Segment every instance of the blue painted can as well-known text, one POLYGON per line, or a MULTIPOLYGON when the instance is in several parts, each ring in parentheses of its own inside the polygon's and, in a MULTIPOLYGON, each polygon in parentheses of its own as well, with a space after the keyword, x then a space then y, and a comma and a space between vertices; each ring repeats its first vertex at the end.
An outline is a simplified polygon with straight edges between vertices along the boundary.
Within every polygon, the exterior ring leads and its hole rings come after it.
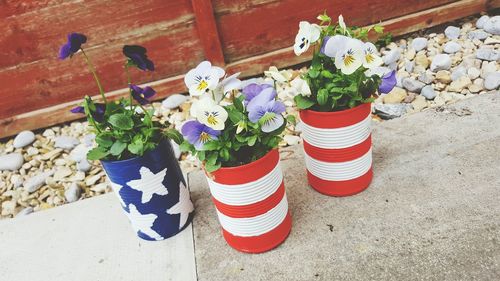
POLYGON ((113 188, 132 226, 140 238, 147 240, 162 240, 173 236, 181 231, 191 222, 194 209, 187 186, 169 140, 163 140, 155 149, 139 157, 118 161, 101 161, 113 188))

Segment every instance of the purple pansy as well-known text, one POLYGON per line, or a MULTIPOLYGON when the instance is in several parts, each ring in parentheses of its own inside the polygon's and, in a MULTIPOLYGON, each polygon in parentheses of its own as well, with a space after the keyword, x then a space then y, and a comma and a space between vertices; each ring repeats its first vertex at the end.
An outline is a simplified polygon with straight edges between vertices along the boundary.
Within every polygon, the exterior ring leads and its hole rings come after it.
POLYGON ((381 80, 381 84, 379 86, 379 90, 378 88, 379 93, 384 94, 388 93, 394 88, 397 83, 396 75, 396 71, 393 70, 393 71, 387 73, 382 76, 381 80))
POLYGON ((136 45, 125 45, 123 48, 123 54, 131 60, 135 66, 136 65, 139 69, 144 70, 148 70, 153 71, 154 69, 154 63, 150 60, 148 58, 146 54, 146 48, 136 45))
POLYGON ((218 139, 218 137, 221 133, 221 131, 215 130, 195 120, 191 120, 193 121, 188 121, 182 126, 181 131, 183 135, 188 141, 191 144, 198 150, 202 149, 204 144, 209 141, 218 139))
POLYGON ((65 59, 68 57, 70 57, 80 49, 82 44, 86 42, 88 38, 84 35, 79 33, 71 33, 67 35, 68 39, 68 42, 61 47, 59 53, 59 59, 65 59))
POLYGON ((260 122, 262 123, 261 130, 266 133, 271 132, 281 127, 284 123, 284 119, 281 114, 286 110, 285 105, 281 102, 275 100, 276 92, 274 88, 265 89, 248 103, 247 108, 249 120, 254 123, 260 122))
MULTIPOLYGON (((99 123, 103 121, 106 107, 105 104, 100 103, 96 103, 95 105, 96 109, 94 112, 91 112, 93 118, 99 123)), ((73 113, 78 113, 85 114, 85 110, 83 106, 79 106, 72 108, 70 111, 73 113)))
POLYGON ((155 95, 156 93, 152 88, 148 86, 144 88, 142 88, 136 85, 131 84, 130 86, 132 97, 138 102, 142 105, 149 103, 151 102, 148 99, 155 95))
POLYGON ((242 89, 242 93, 245 97, 245 101, 248 102, 249 102, 255 97, 259 94, 265 89, 268 88, 272 88, 272 85, 268 84, 262 84, 252 83, 246 86, 242 89))

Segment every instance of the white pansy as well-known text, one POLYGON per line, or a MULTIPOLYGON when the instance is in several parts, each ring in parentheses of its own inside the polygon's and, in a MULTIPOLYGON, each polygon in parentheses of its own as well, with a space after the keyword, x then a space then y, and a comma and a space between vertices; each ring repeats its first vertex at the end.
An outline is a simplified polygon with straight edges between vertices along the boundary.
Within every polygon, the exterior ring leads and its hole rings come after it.
POLYGON ((377 50, 374 44, 370 42, 366 42, 368 43, 364 43, 363 49, 364 53, 364 57, 363 66, 367 68, 370 68, 377 67, 383 64, 383 61, 381 57, 377 55, 377 50))
POLYGON ((345 25, 344 19, 341 13, 338 18, 338 23, 340 27, 341 28, 343 33, 346 34, 346 33, 349 34, 347 30, 346 23, 345 25))
POLYGON ((301 94, 303 96, 309 96, 311 95, 311 91, 309 86, 307 82, 299 76, 298 76, 290 82, 290 84, 295 90, 297 94, 301 94))
POLYGON ((216 102, 218 102, 222 101, 225 95, 231 91, 241 89, 241 84, 242 84, 241 80, 238 79, 238 77, 241 73, 239 72, 225 78, 219 83, 214 91, 214 97, 216 102))
POLYGON ((216 104, 214 100, 212 99, 211 95, 204 95, 197 99, 193 100, 192 104, 190 108, 190 115, 196 119, 199 111, 199 108, 202 103, 207 103, 216 104))
POLYGON ((269 77, 270 77, 276 81, 279 82, 285 82, 287 81, 286 77, 282 75, 280 71, 278 70, 276 66, 271 66, 268 71, 264 71, 264 74, 269 77))
POLYGON ((221 106, 217 104, 211 99, 202 99, 197 103, 195 114, 198 121, 215 130, 222 130, 225 128, 225 124, 224 124, 228 117, 227 111, 221 106))
POLYGON ((348 42, 353 39, 346 36, 340 35, 336 35, 329 37, 324 44, 324 45, 321 51, 324 54, 332 58, 335 58, 338 51, 343 50, 348 42))
POLYGON ((350 39, 346 44, 343 50, 337 52, 335 59, 335 66, 343 73, 347 75, 351 74, 357 70, 362 65, 364 60, 363 44, 361 41, 354 39, 350 39))
POLYGON ((195 96, 199 96, 206 92, 210 90, 214 90, 217 86, 219 82, 220 78, 224 76, 225 72, 222 68, 214 66, 213 67, 209 61, 203 61, 195 68, 190 70, 185 76, 184 81, 189 90, 190 95, 195 96))
POLYGON ((296 35, 294 47, 294 53, 298 56, 307 51, 310 45, 315 42, 320 38, 321 29, 318 25, 314 24, 310 24, 309 22, 305 21, 301 21, 299 24, 299 30, 297 35, 296 35))

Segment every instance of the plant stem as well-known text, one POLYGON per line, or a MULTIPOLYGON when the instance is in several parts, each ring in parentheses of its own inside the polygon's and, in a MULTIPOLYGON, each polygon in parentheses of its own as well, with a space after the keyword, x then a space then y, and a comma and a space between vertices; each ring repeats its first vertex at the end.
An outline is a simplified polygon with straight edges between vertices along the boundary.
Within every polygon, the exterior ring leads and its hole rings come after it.
MULTIPOLYGON (((125 65, 125 70, 127 78, 127 81, 129 89, 129 104, 131 108, 132 106, 133 100, 132 95, 132 91, 130 87, 131 83, 131 78, 129 70, 129 66, 127 62, 125 65)), ((134 109, 135 111, 135 108, 134 109)))
POLYGON ((104 103, 107 103, 107 100, 104 94, 104 91, 101 84, 96 72, 96 71, 92 63, 87 55, 83 49, 82 47, 81 49, 82 53, 84 56, 90 71, 93 75, 99 89, 99 91, 103 99, 104 103))

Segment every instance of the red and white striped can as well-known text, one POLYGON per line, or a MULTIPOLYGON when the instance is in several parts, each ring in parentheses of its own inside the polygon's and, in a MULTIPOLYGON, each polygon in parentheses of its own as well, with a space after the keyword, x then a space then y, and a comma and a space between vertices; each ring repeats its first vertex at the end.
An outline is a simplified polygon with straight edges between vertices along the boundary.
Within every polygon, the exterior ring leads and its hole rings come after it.
POLYGON ((303 123, 303 141, 308 179, 310 185, 319 192, 331 196, 349 196, 365 190, 371 182, 373 176, 372 167, 371 122, 371 104, 363 104, 354 108, 336 112, 320 112, 308 110, 300 111, 300 116, 303 123))
POLYGON ((206 176, 221 226, 224 238, 230 246, 242 252, 259 253, 273 249, 283 242, 287 237, 291 229, 291 216, 288 209, 288 205, 279 158, 278 150, 274 149, 261 158, 251 163, 242 166, 222 168, 206 176))

